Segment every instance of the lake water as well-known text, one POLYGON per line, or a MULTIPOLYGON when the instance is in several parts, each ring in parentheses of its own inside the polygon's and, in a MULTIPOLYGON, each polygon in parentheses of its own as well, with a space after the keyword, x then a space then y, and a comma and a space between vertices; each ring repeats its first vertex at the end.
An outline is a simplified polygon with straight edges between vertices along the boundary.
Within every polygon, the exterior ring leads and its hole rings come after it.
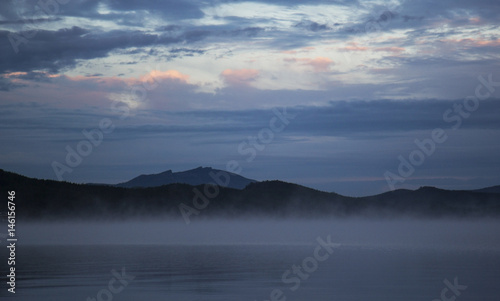
MULTIPOLYGON (((331 228, 325 230, 326 224, 316 227, 312 226, 293 241, 287 231, 297 233, 297 223, 287 221, 287 225, 269 230, 281 231, 288 241, 257 241, 245 239, 209 243, 198 241, 155 244, 146 244, 137 237, 138 244, 80 244, 68 240, 66 245, 43 244, 26 236, 27 241, 16 249, 16 266, 17 286, 15 295, 7 293, 5 284, 0 293, 1 300, 39 301, 80 300, 145 300, 152 301, 176 300, 232 300, 295 300, 299 301, 346 300, 440 300, 442 291, 446 288, 444 297, 460 300, 499 300, 500 268, 500 256, 498 240, 498 223, 472 223, 456 222, 438 227, 432 223, 422 223, 418 226, 394 222, 367 224, 358 227, 356 232, 346 231, 360 223, 336 224, 327 223, 331 228), (338 234, 331 234, 332 241, 336 242, 331 254, 317 240, 326 238, 336 228, 338 234), (368 239, 379 231, 389 232, 390 239, 383 240, 381 236, 368 239), (459 288, 453 292, 445 282, 454 287, 455 277, 459 288), (404 233, 415 236, 411 239, 403 240, 404 233), (293 265, 300 266, 300 272, 294 272, 293 265), (424 229, 431 230, 427 235, 422 234, 424 229), (400 238, 394 233, 402 233, 400 238)), ((226 222, 227 233, 232 233, 243 224, 232 226, 226 222)), ((24 231, 36 231, 27 227, 19 227, 24 231)), ((302 221, 302 229, 309 223, 302 221)), ((64 227, 57 225, 62 233, 64 227)), ((200 225, 198 229, 209 227, 200 225)), ((262 237, 272 237, 268 233, 262 237)))

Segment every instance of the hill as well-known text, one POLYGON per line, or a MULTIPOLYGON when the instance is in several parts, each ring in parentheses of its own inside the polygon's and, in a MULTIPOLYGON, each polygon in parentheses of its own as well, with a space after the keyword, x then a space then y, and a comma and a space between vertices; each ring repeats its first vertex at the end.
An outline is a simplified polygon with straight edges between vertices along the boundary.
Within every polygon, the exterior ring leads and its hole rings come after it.
POLYGON ((126 182, 115 185, 115 186, 128 188, 141 187, 155 187, 177 183, 193 185, 193 186, 213 183, 223 187, 226 187, 238 189, 242 189, 249 184, 257 181, 249 179, 236 174, 220 170, 209 168, 211 167, 198 167, 198 168, 181 172, 173 172, 170 170, 157 174, 145 175, 141 175, 126 182))
MULTIPOLYGON (((231 217, 254 216, 293 217, 320 217, 372 216, 381 217, 407 216, 439 218, 444 216, 461 217, 500 217, 500 194, 469 191, 451 191, 428 187, 424 187, 414 191, 408 190, 398 190, 368 197, 354 198, 316 190, 295 184, 278 181, 253 182, 243 189, 206 185, 171 184, 157 187, 143 188, 128 188, 99 185, 77 184, 47 180, 39 180, 0 170, 0 186, 7 191, 16 191, 16 218, 37 220, 70 219, 119 219, 137 217, 169 216, 173 218, 182 218, 184 214, 212 217, 227 216, 231 217)), ((2 213, 6 211, 7 202, 4 202, 2 213)))
POLYGON ((494 186, 480 189, 474 190, 472 191, 476 192, 493 193, 500 193, 500 185, 496 186, 494 186))

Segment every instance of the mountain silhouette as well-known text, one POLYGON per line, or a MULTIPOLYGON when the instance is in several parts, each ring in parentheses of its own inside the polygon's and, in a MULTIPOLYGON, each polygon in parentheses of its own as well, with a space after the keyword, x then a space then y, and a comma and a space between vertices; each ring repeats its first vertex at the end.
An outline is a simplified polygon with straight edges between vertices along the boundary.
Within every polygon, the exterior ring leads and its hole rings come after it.
POLYGON ((500 185, 496 186, 488 187, 484 188, 475 190, 472 191, 476 192, 493 193, 500 193, 500 185))
POLYGON ((256 182, 255 180, 249 179, 236 174, 208 167, 199 167, 197 168, 180 172, 173 172, 170 170, 157 174, 141 175, 126 182, 115 185, 115 186, 128 188, 143 187, 156 187, 176 183, 193 185, 193 186, 213 183, 219 186, 238 189, 244 189, 248 184, 256 182))
MULTIPOLYGON (((86 219, 112 219, 161 217, 182 218, 182 208, 189 208, 190 213, 216 218, 221 216, 235 218, 247 216, 294 217, 321 217, 336 218, 354 216, 388 218, 405 216, 431 218, 449 217, 500 218, 500 193, 468 191, 453 191, 429 187, 422 187, 416 190, 406 190, 402 189, 366 197, 348 197, 337 194, 320 191, 292 183, 277 181, 252 182, 242 189, 203 184, 193 185, 177 183, 154 187, 127 188, 110 185, 77 184, 47 180, 39 180, 0 170, 0 186, 9 191, 16 191, 16 218, 23 220, 86 219)), ((7 212, 6 201, 2 207, 1 213, 7 212)))

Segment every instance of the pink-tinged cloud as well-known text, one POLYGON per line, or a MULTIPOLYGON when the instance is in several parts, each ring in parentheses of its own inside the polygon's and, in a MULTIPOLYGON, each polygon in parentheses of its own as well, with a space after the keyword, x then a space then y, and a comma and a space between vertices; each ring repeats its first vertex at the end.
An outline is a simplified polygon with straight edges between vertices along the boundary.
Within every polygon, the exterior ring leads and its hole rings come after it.
POLYGON ((165 71, 153 70, 148 74, 140 77, 140 81, 143 82, 149 82, 153 80, 155 81, 170 80, 179 81, 185 83, 187 83, 189 79, 189 75, 182 74, 182 73, 176 70, 169 70, 165 71))
POLYGON ((312 59, 308 64, 313 67, 316 72, 325 72, 329 71, 330 66, 334 63, 333 62, 330 58, 324 57, 319 57, 312 59))
POLYGON ((249 85, 259 77, 259 71, 254 69, 225 69, 221 74, 221 76, 227 85, 245 86, 249 85))
POLYGON ((347 43, 348 46, 343 47, 339 48, 339 50, 344 51, 368 51, 369 49, 369 47, 361 46, 357 43, 355 42, 351 42, 347 43))
POLYGON ((109 77, 97 76, 60 76, 73 84, 91 84, 95 85, 97 89, 104 91, 108 90, 109 91, 120 89, 126 89, 131 86, 138 86, 153 87, 163 82, 175 82, 187 83, 189 79, 189 75, 186 75, 176 70, 158 71, 160 70, 152 70, 152 71, 144 75, 137 77, 130 77, 126 78, 113 76, 109 77))
POLYGON ((454 44, 467 47, 484 47, 491 46, 495 47, 500 46, 500 39, 490 40, 478 39, 469 38, 465 39, 445 39, 440 41, 443 42, 447 44, 454 44))
POLYGON ((474 24, 479 24, 481 23, 481 19, 478 17, 471 17, 473 18, 469 18, 469 22, 473 23, 474 24))
POLYGON ((481 25, 485 25, 489 23, 487 20, 480 18, 482 17, 476 16, 474 17, 470 17, 468 20, 468 22, 472 25, 477 26, 481 25))
POLYGON ((310 58, 285 58, 284 61, 290 63, 295 63, 299 62, 303 65, 309 66, 313 68, 315 72, 326 72, 330 71, 330 66, 334 64, 334 63, 330 58, 324 57, 317 57, 312 59, 310 58))
POLYGON ((140 96, 146 91, 148 99, 152 99, 157 92, 163 92, 178 89, 190 90, 190 85, 187 83, 189 76, 175 70, 162 71, 154 70, 146 74, 138 77, 94 76, 83 76, 79 75, 75 76, 56 74, 56 75, 43 72, 30 73, 22 72, 17 72, 5 74, 0 76, 7 79, 12 83, 16 84, 17 87, 10 92, 4 92, 6 101, 19 102, 29 99, 37 102, 62 108, 68 108, 73 109, 85 107, 100 107, 105 109, 109 109, 110 95, 131 95, 135 93, 140 96))
POLYGON ((0 76, 7 78, 17 77, 20 76, 27 75, 27 72, 13 72, 9 73, 6 73, 0 76))
POLYGON ((393 53, 398 54, 405 52, 405 48, 399 47, 383 47, 374 49, 376 51, 385 52, 389 52, 393 53))

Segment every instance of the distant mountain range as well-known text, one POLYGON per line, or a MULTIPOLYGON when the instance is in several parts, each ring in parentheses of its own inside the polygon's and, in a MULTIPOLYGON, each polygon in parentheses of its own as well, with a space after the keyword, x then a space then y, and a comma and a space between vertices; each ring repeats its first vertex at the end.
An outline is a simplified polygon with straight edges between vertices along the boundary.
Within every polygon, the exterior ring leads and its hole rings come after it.
POLYGON ((220 186, 225 187, 239 189, 243 189, 249 184, 257 181, 245 178, 236 174, 210 168, 211 167, 198 167, 198 168, 181 172, 173 172, 170 170, 157 174, 145 175, 141 175, 126 182, 115 185, 115 186, 128 188, 143 187, 156 187, 170 184, 179 183, 193 185, 193 186, 212 183, 217 184, 220 186), (221 178, 223 174, 225 177, 221 178))
MULTIPOLYGON (((316 190, 295 184, 278 181, 268 181, 258 182, 211 168, 198 168, 193 170, 179 173, 166 172, 155 175, 141 176, 119 185, 130 185, 136 188, 119 187, 111 185, 77 184, 47 180, 39 180, 0 170, 0 186, 6 191, 16 191, 16 218, 31 220, 76 219, 119 219, 135 217, 153 217, 165 216, 176 218, 202 216, 206 218, 223 216, 230 217, 253 216, 292 217, 330 217, 335 218, 351 216, 382 217, 407 216, 433 218, 448 216, 457 217, 489 217, 500 218, 500 185, 475 191, 452 191, 429 187, 423 187, 414 191, 401 189, 373 196, 355 198, 316 190), (243 188, 230 188, 231 183, 237 187, 242 187, 246 180, 250 183, 243 188), (163 185, 154 187, 141 187, 141 182, 150 185, 163 185), (171 181, 194 183, 201 184, 171 183, 171 181), (214 186, 209 183, 228 184, 214 186), (186 175, 194 175, 193 179, 186 175)), ((1 212, 6 212, 7 202, 3 202, 1 212)))
POLYGON ((481 189, 473 190, 472 191, 476 192, 493 193, 500 193, 500 185, 496 186, 494 186, 481 189))

